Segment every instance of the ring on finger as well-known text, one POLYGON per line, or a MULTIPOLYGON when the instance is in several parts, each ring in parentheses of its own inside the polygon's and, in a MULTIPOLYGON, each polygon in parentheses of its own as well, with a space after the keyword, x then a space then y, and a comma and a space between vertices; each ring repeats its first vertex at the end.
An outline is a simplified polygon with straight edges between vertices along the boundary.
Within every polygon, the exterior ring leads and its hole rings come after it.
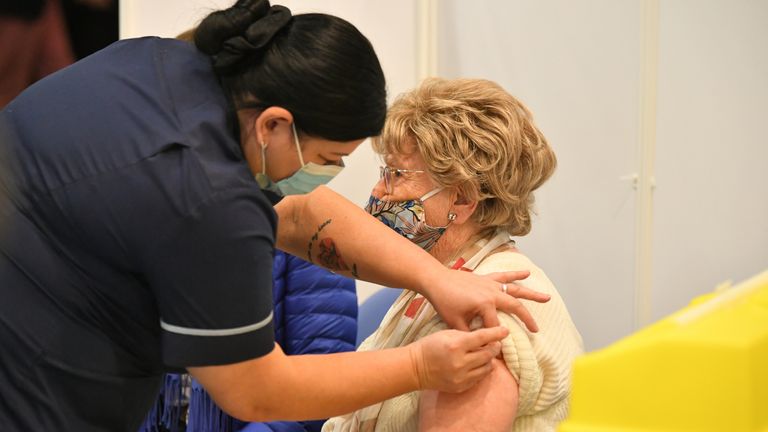
POLYGON ((507 294, 508 287, 507 284, 503 283, 501 287, 501 291, 505 294, 507 294))

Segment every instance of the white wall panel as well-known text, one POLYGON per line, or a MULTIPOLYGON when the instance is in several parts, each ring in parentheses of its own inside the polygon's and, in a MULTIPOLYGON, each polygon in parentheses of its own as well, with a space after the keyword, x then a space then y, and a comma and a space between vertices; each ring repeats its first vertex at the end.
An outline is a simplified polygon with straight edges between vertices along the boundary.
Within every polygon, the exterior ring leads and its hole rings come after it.
POLYGON ((768 2, 759 0, 671 0, 660 2, 659 82, 655 206, 653 315, 659 318, 685 305, 695 296, 711 291, 718 284, 727 280, 737 283, 768 268, 768 2))

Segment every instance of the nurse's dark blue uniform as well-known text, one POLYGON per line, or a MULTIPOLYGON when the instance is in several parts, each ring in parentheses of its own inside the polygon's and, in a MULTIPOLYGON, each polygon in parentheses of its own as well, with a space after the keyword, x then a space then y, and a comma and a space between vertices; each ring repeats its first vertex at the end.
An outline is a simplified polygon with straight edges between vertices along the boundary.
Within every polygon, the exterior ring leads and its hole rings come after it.
POLYGON ((231 110, 206 57, 186 42, 151 38, 121 41, 32 86, 1 112, 0 188, 0 431, 135 431, 153 402, 163 372, 187 367, 233 363, 261 356, 273 350, 271 275, 276 219, 272 206, 253 180, 230 123, 231 110))

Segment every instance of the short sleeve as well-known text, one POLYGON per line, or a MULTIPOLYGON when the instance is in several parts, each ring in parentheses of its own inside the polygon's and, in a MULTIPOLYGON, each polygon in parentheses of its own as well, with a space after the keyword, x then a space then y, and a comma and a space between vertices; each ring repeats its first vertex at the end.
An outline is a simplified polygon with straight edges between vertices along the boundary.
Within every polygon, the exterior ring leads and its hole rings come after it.
POLYGON ((274 348, 274 331, 272 305, 272 269, 274 244, 275 216, 270 204, 253 188, 239 187, 220 191, 189 214, 174 224, 153 247, 145 261, 145 277, 155 296, 160 315, 162 354, 163 361, 166 365, 181 367, 227 364, 258 357, 268 353, 274 348))

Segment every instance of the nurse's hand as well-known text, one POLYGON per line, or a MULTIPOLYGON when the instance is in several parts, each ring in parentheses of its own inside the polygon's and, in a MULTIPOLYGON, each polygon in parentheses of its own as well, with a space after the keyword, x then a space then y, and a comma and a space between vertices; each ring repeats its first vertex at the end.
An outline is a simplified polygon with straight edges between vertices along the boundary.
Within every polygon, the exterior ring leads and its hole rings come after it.
POLYGON ((464 332, 456 330, 445 330, 432 334, 409 345, 411 357, 418 380, 420 389, 432 389, 446 392, 457 393, 467 390, 489 374, 492 369, 491 361, 499 354, 501 346, 499 341, 508 335, 508 330, 502 327, 480 329, 470 332, 464 332))
POLYGON ((529 271, 515 271, 495 273, 482 276, 467 272, 447 269, 442 267, 422 276, 422 294, 426 297, 446 323, 453 328, 461 330, 468 330, 471 323, 476 316, 480 316, 485 327, 499 326, 497 310, 517 316, 531 332, 537 332, 538 328, 533 318, 519 299, 526 299, 542 303, 549 301, 550 296, 530 289, 514 282, 529 277, 529 271))

